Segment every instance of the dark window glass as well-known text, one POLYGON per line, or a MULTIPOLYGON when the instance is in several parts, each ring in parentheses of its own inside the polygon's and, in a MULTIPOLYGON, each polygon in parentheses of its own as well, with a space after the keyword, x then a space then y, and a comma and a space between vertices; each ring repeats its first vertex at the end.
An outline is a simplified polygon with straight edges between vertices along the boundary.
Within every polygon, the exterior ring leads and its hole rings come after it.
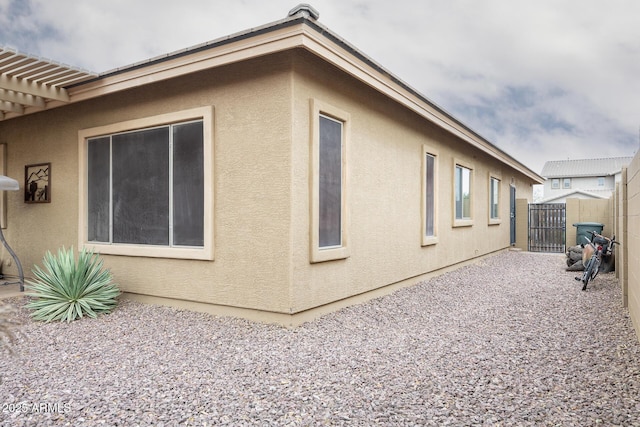
POLYGON ((203 123, 199 121, 143 130, 90 139, 87 146, 88 164, 88 240, 97 242, 139 244, 170 246, 204 246, 204 186, 203 123))
POLYGON ((434 229, 435 207, 435 156, 426 153, 426 185, 425 204, 426 202, 425 211, 426 213, 425 236, 434 236, 435 231, 434 229))
POLYGON ((161 245, 169 245, 169 127, 159 128, 116 135, 112 136, 113 175, 112 179, 113 197, 112 205, 113 225, 113 243, 127 243, 161 245))
POLYGON ((319 124, 319 247, 341 246, 342 196, 342 123, 320 115, 319 124))
POLYGON ((173 126, 173 227, 174 245, 195 246, 204 246, 204 241, 204 179, 203 156, 203 126, 202 121, 173 126))
POLYGON ((110 241, 109 231, 110 209, 110 137, 105 137, 88 140, 88 178, 88 241, 106 242, 110 241))

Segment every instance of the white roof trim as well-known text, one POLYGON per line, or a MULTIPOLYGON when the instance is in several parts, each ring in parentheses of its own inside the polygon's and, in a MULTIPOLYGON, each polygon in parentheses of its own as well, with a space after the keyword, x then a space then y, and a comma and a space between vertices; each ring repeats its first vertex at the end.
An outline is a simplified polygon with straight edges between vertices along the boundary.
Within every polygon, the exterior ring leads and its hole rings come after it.
POLYGON ((0 46, 0 120, 21 115, 32 110, 46 109, 48 102, 55 101, 67 103, 70 99, 65 86, 97 77, 97 74, 61 64, 45 59, 25 54, 12 49, 0 46))
POLYGON ((610 197, 605 196, 597 194, 582 190, 572 190, 574 191, 569 191, 544 198, 535 203, 548 203, 555 200, 563 198, 571 198, 568 196, 577 195, 581 195, 586 196, 590 198, 597 199, 609 199, 610 197))

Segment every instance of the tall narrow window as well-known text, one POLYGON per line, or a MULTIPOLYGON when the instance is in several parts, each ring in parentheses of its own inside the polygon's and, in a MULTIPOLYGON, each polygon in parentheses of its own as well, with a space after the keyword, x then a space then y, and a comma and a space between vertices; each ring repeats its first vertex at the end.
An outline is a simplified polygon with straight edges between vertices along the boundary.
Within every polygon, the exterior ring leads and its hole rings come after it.
POLYGON ((422 155, 422 197, 421 212, 422 224, 421 228, 422 238, 422 246, 432 245, 438 242, 437 235, 437 175, 437 153, 427 146, 423 146, 422 155))
POLYGON ((341 229, 342 224, 342 122, 321 115, 319 121, 319 248, 340 247, 342 243, 341 229))
POLYGON ((490 199, 489 203, 490 213, 490 219, 494 220, 499 218, 499 196, 500 182, 497 178, 491 177, 490 180, 490 199))
POLYGON ((435 156, 426 153, 425 160, 425 227, 425 236, 435 236, 435 156))
POLYGON ((460 220, 471 220, 471 170, 465 167, 456 164, 455 169, 454 189, 455 187, 455 219, 460 220))
POLYGON ((311 210, 310 233, 310 263, 321 262, 343 259, 349 256, 348 234, 349 224, 347 184, 348 149, 350 117, 348 113, 316 99, 310 99, 312 132, 310 157, 311 179, 310 206, 311 210))

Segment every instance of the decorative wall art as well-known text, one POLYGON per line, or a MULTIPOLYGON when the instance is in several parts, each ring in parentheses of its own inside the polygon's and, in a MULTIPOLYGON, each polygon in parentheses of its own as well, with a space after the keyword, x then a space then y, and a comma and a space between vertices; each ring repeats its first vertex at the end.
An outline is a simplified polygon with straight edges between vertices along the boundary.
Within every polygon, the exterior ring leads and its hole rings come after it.
POLYGON ((43 163, 41 164, 34 164, 25 166, 25 203, 47 203, 51 202, 51 163, 43 163))

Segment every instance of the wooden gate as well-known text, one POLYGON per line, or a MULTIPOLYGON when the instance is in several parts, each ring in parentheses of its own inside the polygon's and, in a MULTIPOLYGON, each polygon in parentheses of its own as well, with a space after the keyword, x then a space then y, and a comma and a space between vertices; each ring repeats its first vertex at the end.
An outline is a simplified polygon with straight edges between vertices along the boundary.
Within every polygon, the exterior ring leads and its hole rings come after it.
POLYGON ((547 204, 529 204, 529 229, 528 250, 534 252, 554 252, 561 253, 565 252, 566 234, 566 205, 563 203, 549 203, 547 204))

